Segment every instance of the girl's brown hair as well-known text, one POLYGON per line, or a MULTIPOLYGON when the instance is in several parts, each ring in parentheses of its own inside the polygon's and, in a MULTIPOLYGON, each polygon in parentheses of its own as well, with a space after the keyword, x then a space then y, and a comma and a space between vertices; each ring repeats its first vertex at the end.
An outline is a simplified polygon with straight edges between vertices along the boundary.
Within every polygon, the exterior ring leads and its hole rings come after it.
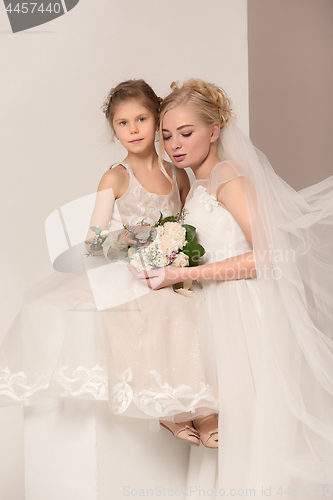
POLYGON ((113 132, 113 120, 117 106, 127 100, 134 99, 136 100, 151 112, 155 118, 157 126, 159 123, 159 115, 162 99, 158 97, 150 86, 142 79, 137 80, 133 79, 122 82, 115 87, 111 89, 105 101, 103 110, 113 132))

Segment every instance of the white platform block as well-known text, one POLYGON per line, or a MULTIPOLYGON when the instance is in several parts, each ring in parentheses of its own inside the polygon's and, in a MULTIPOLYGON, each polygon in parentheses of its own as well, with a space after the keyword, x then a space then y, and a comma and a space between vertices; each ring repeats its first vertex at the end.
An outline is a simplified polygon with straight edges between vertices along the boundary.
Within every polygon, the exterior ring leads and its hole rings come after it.
POLYGON ((24 445, 23 422, 23 406, 11 406, 7 407, 0 407, 0 500, 25 500, 24 485, 24 445))
POLYGON ((159 432, 150 432, 147 421, 132 419, 113 415, 105 402, 76 401, 68 399, 61 402, 55 401, 46 406, 34 406, 25 408, 24 429, 25 459, 25 497, 17 497, 21 500, 107 500, 138 496, 157 496, 157 492, 162 492, 160 496, 176 496, 183 499, 183 492, 186 485, 190 446, 176 439, 164 429, 159 432))

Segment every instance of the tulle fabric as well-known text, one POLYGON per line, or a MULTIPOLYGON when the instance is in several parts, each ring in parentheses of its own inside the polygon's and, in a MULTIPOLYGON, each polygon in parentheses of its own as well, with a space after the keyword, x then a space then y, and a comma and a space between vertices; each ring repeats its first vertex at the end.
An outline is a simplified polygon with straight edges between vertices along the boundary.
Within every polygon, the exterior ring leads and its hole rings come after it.
MULTIPOLYGON (((88 257, 86 273, 52 274, 26 291, 23 305, 5 338, 0 350, 0 405, 21 404, 28 405, 46 402, 53 398, 67 398, 106 401, 113 413, 129 417, 149 419, 153 430, 157 430, 158 419, 181 421, 218 411, 216 375, 212 334, 201 287, 196 286, 193 294, 188 297, 175 293, 172 288, 154 291, 139 283, 127 267, 120 252, 115 252, 116 258, 108 261, 103 257, 88 257)), ((181 204, 174 171, 174 180, 176 187, 171 196, 153 194, 146 191, 136 179, 129 164, 123 164, 129 175, 129 185, 125 194, 116 201, 109 219, 108 226, 110 230, 117 230, 125 224, 139 224, 144 218, 147 223, 155 223, 163 212, 164 217, 181 211, 181 204)), ((104 204, 111 205, 103 191, 104 204)), ((98 214, 102 207, 99 199, 98 214)))
MULTIPOLYGON (((218 487, 229 489, 255 488, 258 495, 266 488, 272 498, 280 498, 289 488, 303 498, 313 498, 319 487, 333 484, 333 357, 332 349, 333 311, 332 293, 333 286, 333 176, 297 193, 276 174, 266 158, 239 129, 232 119, 222 131, 222 147, 218 153, 222 161, 213 169, 210 179, 194 182, 186 205, 189 211, 187 222, 197 225, 200 243, 206 247, 211 262, 247 252, 251 249, 233 217, 217 204, 216 195, 221 185, 240 177, 244 177, 248 210, 251 223, 257 278, 222 282, 204 282, 204 290, 214 329, 219 387, 219 434, 218 487)), ((198 472, 205 470, 205 458, 193 451, 192 467, 198 472)), ((235 494, 236 498, 245 495, 240 492, 235 494)))

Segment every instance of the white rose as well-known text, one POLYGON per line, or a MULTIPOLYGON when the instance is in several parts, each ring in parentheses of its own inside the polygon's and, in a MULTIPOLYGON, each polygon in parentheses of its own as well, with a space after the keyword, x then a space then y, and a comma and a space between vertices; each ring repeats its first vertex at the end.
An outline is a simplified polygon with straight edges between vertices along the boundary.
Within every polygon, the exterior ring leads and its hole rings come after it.
POLYGON ((173 262, 172 265, 179 267, 187 267, 189 264, 189 257, 185 254, 182 252, 181 251, 173 262))
POLYGON ((134 247, 129 247, 128 250, 128 255, 131 260, 133 258, 136 253, 137 255, 137 249, 134 247))
POLYGON ((184 246, 185 244, 186 229, 176 222, 167 222, 164 226, 165 230, 164 235, 167 236, 176 243, 176 241, 181 249, 180 245, 184 246))
POLYGON ((163 235, 165 230, 164 231, 164 226, 157 226, 156 229, 157 235, 159 236, 163 235))
POLYGON ((107 236, 111 233, 107 230, 103 230, 102 232, 101 230, 100 236, 105 237, 103 236, 107 236))
POLYGON ((185 238, 186 234, 186 230, 179 223, 175 222, 168 222, 164 224, 164 232, 159 238, 159 243, 162 254, 169 255, 174 251, 178 252, 177 251, 183 248, 186 243, 186 239, 185 238))

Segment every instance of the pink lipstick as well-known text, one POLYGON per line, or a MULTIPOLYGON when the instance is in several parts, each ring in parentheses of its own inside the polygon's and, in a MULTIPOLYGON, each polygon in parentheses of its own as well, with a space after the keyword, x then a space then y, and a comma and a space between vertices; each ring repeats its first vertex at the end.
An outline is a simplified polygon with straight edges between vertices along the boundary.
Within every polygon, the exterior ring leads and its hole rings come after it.
POLYGON ((176 162, 180 162, 184 160, 186 156, 186 154, 183 154, 179 155, 174 155, 173 157, 176 162))

